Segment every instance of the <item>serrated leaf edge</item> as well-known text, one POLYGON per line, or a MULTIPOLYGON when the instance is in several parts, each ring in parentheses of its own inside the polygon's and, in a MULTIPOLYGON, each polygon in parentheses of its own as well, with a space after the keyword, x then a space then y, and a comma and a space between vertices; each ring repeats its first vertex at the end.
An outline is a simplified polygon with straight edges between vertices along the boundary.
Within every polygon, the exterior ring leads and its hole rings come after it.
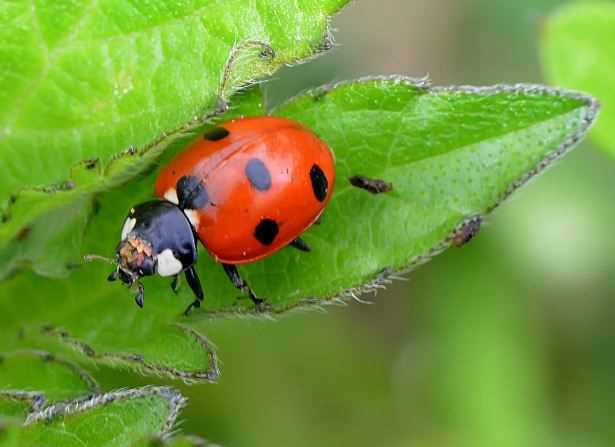
POLYGON ((29 415, 23 425, 30 425, 42 421, 50 421, 55 418, 68 416, 87 411, 102 406, 117 402, 145 397, 158 396, 167 400, 169 405, 169 412, 161 431, 162 435, 171 431, 181 410, 186 405, 186 398, 170 387, 148 386, 129 389, 122 389, 102 394, 98 394, 85 399, 80 399, 72 401, 59 403, 51 405, 40 411, 34 412, 29 415))
MULTIPOLYGON (((18 356, 29 356, 38 357, 42 360, 56 363, 66 367, 77 375, 83 381, 90 392, 89 395, 77 397, 77 399, 88 397, 92 394, 100 393, 101 389, 99 385, 93 377, 85 370, 79 366, 67 360, 45 351, 25 350, 19 350, 8 353, 4 353, 0 354, 0 359, 4 359, 18 356)), ((7 390, 0 390, 0 397, 4 397, 9 399, 26 402, 30 404, 30 412, 42 411, 46 406, 47 402, 47 398, 44 391, 30 391, 5 389, 7 390)))
POLYGON ((65 330, 49 326, 43 327, 44 335, 59 337, 60 342, 70 347, 96 363, 106 364, 112 366, 124 366, 143 375, 151 375, 182 380, 185 384, 190 384, 204 381, 214 383, 218 380, 220 375, 219 362, 214 344, 194 329, 181 324, 170 324, 188 335, 193 337, 208 356, 208 368, 204 370, 188 371, 161 365, 155 362, 145 360, 139 353, 117 353, 99 352, 88 344, 72 336, 65 330))

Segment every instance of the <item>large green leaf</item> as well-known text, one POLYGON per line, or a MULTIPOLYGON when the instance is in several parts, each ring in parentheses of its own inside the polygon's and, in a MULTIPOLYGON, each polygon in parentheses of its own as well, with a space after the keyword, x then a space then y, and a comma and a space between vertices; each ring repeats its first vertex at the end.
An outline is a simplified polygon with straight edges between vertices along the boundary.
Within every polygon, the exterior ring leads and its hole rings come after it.
POLYGON ((80 447, 86 445, 92 447, 130 446, 148 436, 167 433, 172 429, 179 412, 184 403, 183 397, 171 389, 159 387, 145 387, 112 392, 77 401, 62 403, 51 406, 42 411, 30 415, 25 427, 10 425, 0 432, 0 446, 47 446, 80 447))
POLYGON ((35 218, 53 209, 70 203, 83 194, 106 189, 147 166, 169 141, 164 134, 204 117, 215 108, 219 98, 228 98, 238 87, 272 73, 279 67, 308 57, 330 46, 328 19, 349 0, 313 0, 300 2, 289 0, 229 0, 222 2, 203 0, 140 3, 123 0, 104 0, 93 2, 79 0, 35 1, 0 2, 0 164, 2 171, 0 178, 0 248, 35 218))
POLYGON ((594 95, 600 100, 604 107, 601 119, 592 134, 602 148, 615 156, 615 79, 613 75, 615 71, 615 3, 611 2, 590 3, 585 2, 566 6, 549 18, 544 28, 543 49, 543 58, 546 75, 553 83, 570 88, 581 89, 594 95))
MULTIPOLYGON (((333 198, 321 225, 311 228, 303 238, 313 247, 310 254, 287 249, 264 261, 240 269, 257 293, 267 299, 275 313, 302 306, 322 304, 373 290, 396 274, 424 262, 450 245, 455 232, 463 232, 464 223, 476 221, 574 146, 582 137, 595 118, 597 106, 593 99, 579 94, 530 85, 515 86, 434 88, 408 79, 394 78, 351 82, 303 94, 273 112, 302 122, 328 142, 336 154, 338 175, 333 198), (347 178, 355 173, 384 179, 393 183, 394 191, 376 196, 350 186, 347 178)), ((256 314, 252 304, 232 287, 222 271, 203 251, 198 267, 207 296, 203 308, 186 319, 181 313, 193 297, 186 286, 175 297, 169 287, 169 281, 161 278, 146 278, 146 309, 140 310, 132 303, 132 293, 105 279, 111 266, 91 264, 75 272, 68 280, 45 279, 28 272, 0 285, 0 311, 7 315, 7 324, 0 337, 0 346, 70 346, 94 361, 131 367, 152 374, 164 374, 188 380, 215 379, 218 368, 207 342, 189 326, 206 330, 207 319, 217 315, 256 314)), ((117 190, 100 195, 97 211, 87 228, 84 252, 112 255, 119 237, 119 229, 130 206, 151 197, 156 170, 117 190)), ((243 110, 256 110, 260 99, 255 95, 244 98, 243 110)), ((178 142, 166 152, 162 164, 183 146, 178 142)))

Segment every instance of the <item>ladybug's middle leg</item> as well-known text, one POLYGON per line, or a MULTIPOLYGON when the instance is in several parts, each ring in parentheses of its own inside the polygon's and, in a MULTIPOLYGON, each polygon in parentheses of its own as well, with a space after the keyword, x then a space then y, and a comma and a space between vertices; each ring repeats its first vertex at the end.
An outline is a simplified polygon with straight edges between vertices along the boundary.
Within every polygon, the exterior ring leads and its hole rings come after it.
POLYGON ((255 305, 259 308, 264 304, 264 300, 262 298, 258 298, 248 284, 240 275, 235 265, 229 264, 222 264, 225 272, 228 276, 232 283, 234 287, 242 291, 252 300, 255 305))
POLYGON ((183 272, 189 285, 193 291, 196 297, 196 299, 188 306, 184 312, 185 315, 188 315, 193 308, 199 308, 204 298, 204 295, 201 284, 194 265, 191 266, 183 272))

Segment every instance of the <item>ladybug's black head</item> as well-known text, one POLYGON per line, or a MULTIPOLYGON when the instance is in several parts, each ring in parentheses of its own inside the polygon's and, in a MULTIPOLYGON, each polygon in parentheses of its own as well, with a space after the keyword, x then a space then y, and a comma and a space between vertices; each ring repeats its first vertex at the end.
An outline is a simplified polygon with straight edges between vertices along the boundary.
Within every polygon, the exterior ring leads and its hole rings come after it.
POLYGON ((127 285, 131 285, 137 281, 140 277, 156 274, 156 258, 150 242, 133 234, 131 234, 120 242, 116 254, 117 270, 110 275, 109 280, 119 279, 127 285))

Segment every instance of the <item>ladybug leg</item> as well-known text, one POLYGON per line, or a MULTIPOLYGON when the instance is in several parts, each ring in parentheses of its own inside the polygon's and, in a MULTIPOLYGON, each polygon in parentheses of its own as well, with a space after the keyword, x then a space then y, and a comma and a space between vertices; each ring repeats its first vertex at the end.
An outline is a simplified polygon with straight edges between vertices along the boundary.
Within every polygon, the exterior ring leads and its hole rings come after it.
POLYGON ((112 282, 117 280, 118 278, 118 274, 117 270, 115 270, 107 277, 107 281, 112 282))
POLYGON ((297 238, 289 244, 291 246, 301 251, 306 252, 310 252, 311 250, 310 246, 302 239, 301 238, 297 238))
POLYGON ((261 308, 265 302, 262 298, 258 298, 252 290, 247 283, 240 275, 235 265, 229 264, 222 264, 225 272, 228 276, 232 283, 234 287, 240 290, 248 296, 256 306, 257 308, 261 308))
POLYGON ((171 284, 171 288, 174 293, 177 293, 179 289, 180 285, 180 278, 179 274, 177 275, 175 275, 171 284))
POLYGON ((188 315, 193 308, 199 308, 203 299, 204 299, 204 295, 199 278, 196 271, 195 266, 193 265, 184 271, 185 276, 188 283, 197 298, 188 306, 184 312, 184 315, 188 315))
POLYGON ((137 295, 135 297, 135 301, 137 305, 141 308, 143 308, 144 302, 144 287, 141 283, 137 283, 138 289, 137 295))

